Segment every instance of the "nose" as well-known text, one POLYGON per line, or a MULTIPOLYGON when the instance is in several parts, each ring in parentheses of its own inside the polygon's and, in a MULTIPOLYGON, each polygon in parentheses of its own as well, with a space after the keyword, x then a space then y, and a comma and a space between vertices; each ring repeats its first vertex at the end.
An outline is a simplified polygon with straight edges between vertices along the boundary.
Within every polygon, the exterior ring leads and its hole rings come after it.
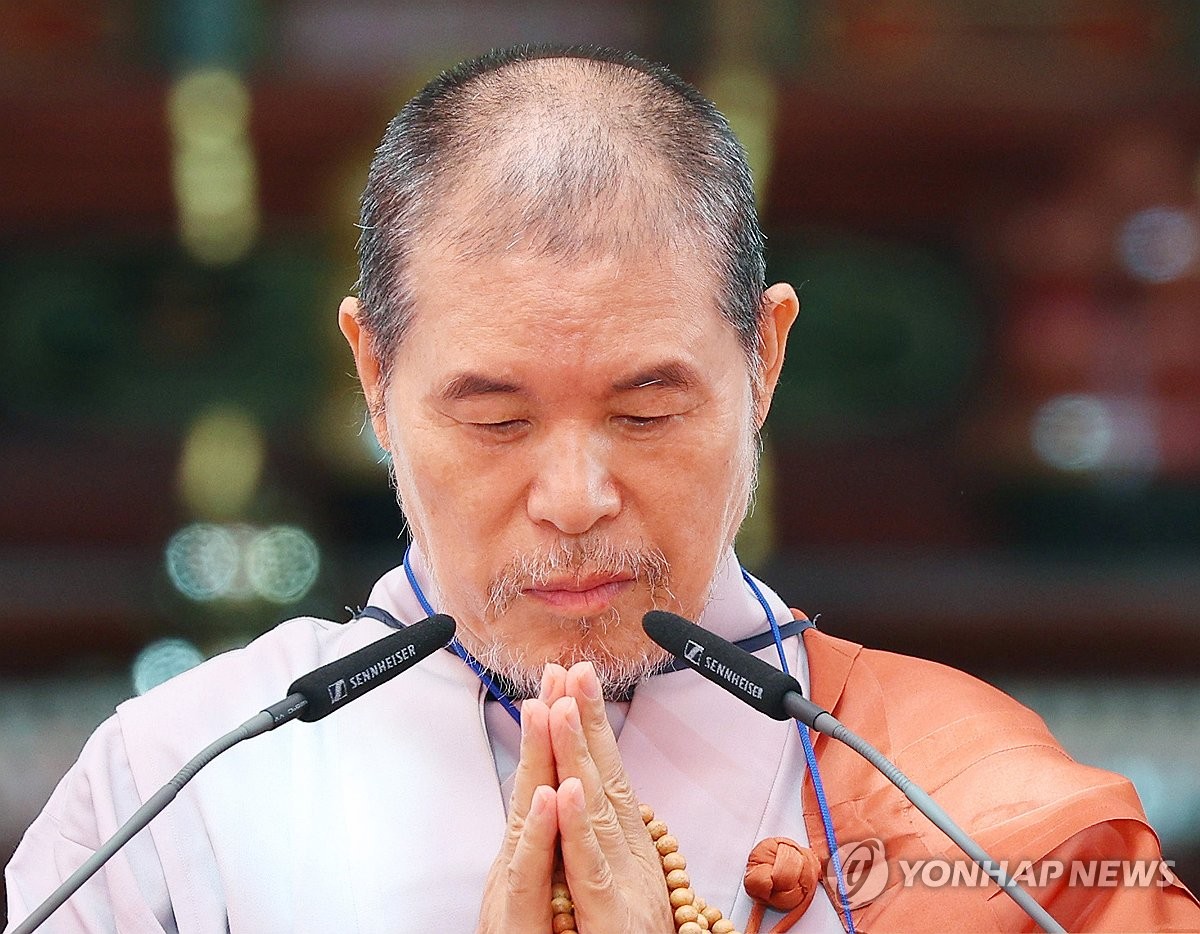
POLYGON ((530 517, 536 524, 548 523, 564 535, 580 535, 590 530, 601 520, 617 515, 621 506, 620 496, 609 467, 609 445, 605 439, 593 436, 582 430, 564 430, 549 438, 536 454, 539 461, 529 492, 527 509, 530 517))

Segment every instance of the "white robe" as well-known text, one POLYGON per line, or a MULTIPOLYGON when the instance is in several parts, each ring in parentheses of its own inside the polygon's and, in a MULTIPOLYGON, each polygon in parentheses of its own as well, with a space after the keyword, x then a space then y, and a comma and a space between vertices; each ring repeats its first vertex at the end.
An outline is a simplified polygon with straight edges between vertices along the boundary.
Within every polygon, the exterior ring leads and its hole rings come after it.
MULTIPOLYGON (((484 715, 484 691, 472 671, 450 652, 441 652, 317 724, 295 723, 247 741, 209 764, 158 817, 50 918, 42 931, 99 932, 294 932, 474 931, 483 885, 505 830, 505 806, 484 715)), ((22 920, 144 801, 205 745, 279 699, 297 676, 366 645, 391 631, 370 617, 342 624, 302 617, 282 624, 242 649, 221 655, 124 704, 98 728, 20 844, 7 870, 10 925, 22 920)), ((806 766, 795 726, 764 717, 688 670, 656 676, 636 689, 617 743, 634 788, 679 838, 696 892, 743 924, 752 905, 741 884, 747 856, 757 840, 776 835, 807 843, 799 796, 806 766)), ((762 608, 742 580, 732 551, 719 568, 714 595, 700 623, 733 641, 767 629, 762 608)), ((402 569, 381 578, 369 599, 405 623, 425 617, 402 569)), ((840 921, 820 887, 794 932, 841 931, 840 921)), ((808 691, 807 666, 801 638, 785 641, 789 665, 808 691)), ((766 587, 762 589, 780 624, 792 619, 786 605, 766 587)), ((777 665, 772 645, 757 654, 777 665)))

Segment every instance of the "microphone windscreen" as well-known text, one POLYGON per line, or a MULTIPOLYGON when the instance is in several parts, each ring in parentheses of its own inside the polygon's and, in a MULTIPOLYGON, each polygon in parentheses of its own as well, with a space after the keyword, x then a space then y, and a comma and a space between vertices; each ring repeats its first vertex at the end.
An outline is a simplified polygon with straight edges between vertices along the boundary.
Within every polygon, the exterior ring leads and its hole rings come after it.
POLYGON ((662 611, 651 611, 644 615, 643 628, 652 640, 706 678, 742 700, 758 711, 779 720, 789 719, 783 700, 788 692, 802 693, 800 683, 790 675, 777 669, 724 639, 675 614, 662 611))
POLYGON ((402 629, 342 658, 314 670, 298 678, 288 689, 288 695, 300 693, 308 703, 298 718, 307 722, 319 720, 370 690, 397 676, 444 646, 452 639, 455 631, 455 621, 447 615, 437 614, 402 629))

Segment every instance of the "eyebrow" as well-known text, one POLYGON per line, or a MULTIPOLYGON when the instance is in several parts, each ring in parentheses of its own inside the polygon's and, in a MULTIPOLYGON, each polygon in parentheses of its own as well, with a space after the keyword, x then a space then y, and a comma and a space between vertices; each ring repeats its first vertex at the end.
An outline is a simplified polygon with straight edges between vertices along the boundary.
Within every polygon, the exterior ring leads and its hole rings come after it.
POLYGON ((698 376, 693 368, 687 364, 676 361, 669 361, 640 371, 613 384, 613 391, 617 393, 652 387, 686 392, 694 388, 699 382, 698 376))
MULTIPOLYGON (((651 387, 685 392, 694 388, 700 382, 692 366, 676 361, 669 361, 639 371, 612 384, 613 393, 622 393, 651 387)), ((518 395, 526 390, 516 384, 477 373, 463 372, 449 379, 437 395, 443 402, 451 402, 491 395, 518 395)))
POLYGON ((488 395, 511 395, 520 393, 522 389, 517 385, 480 374, 467 372, 459 374, 450 379, 438 394, 441 399, 448 402, 488 395))

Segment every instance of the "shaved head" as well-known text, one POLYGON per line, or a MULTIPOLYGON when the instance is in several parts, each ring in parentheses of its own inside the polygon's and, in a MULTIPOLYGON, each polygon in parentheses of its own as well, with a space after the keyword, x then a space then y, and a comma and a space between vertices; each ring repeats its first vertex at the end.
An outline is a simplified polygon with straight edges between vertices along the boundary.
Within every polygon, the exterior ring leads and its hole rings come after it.
POLYGON ((455 109, 446 129, 459 143, 446 158, 447 171, 433 195, 444 210, 432 230, 446 235, 470 253, 518 249, 568 258, 582 251, 623 255, 650 242, 665 243, 684 230, 681 192, 666 154, 675 145, 669 131, 687 116, 680 106, 668 113, 669 100, 649 75, 609 63, 577 58, 548 58, 517 62, 475 81, 468 108, 455 109))
POLYGON ((630 55, 591 48, 520 47, 466 62, 432 80, 390 123, 372 164, 362 203, 359 286, 363 317, 384 377, 418 307, 409 274, 414 253, 427 247, 467 257, 519 252, 568 260, 582 256, 630 256, 650 250, 695 256, 697 272, 713 281, 713 305, 736 330, 749 360, 753 360, 764 275, 761 234, 755 213, 752 183, 743 150, 713 103, 666 69, 630 55))

